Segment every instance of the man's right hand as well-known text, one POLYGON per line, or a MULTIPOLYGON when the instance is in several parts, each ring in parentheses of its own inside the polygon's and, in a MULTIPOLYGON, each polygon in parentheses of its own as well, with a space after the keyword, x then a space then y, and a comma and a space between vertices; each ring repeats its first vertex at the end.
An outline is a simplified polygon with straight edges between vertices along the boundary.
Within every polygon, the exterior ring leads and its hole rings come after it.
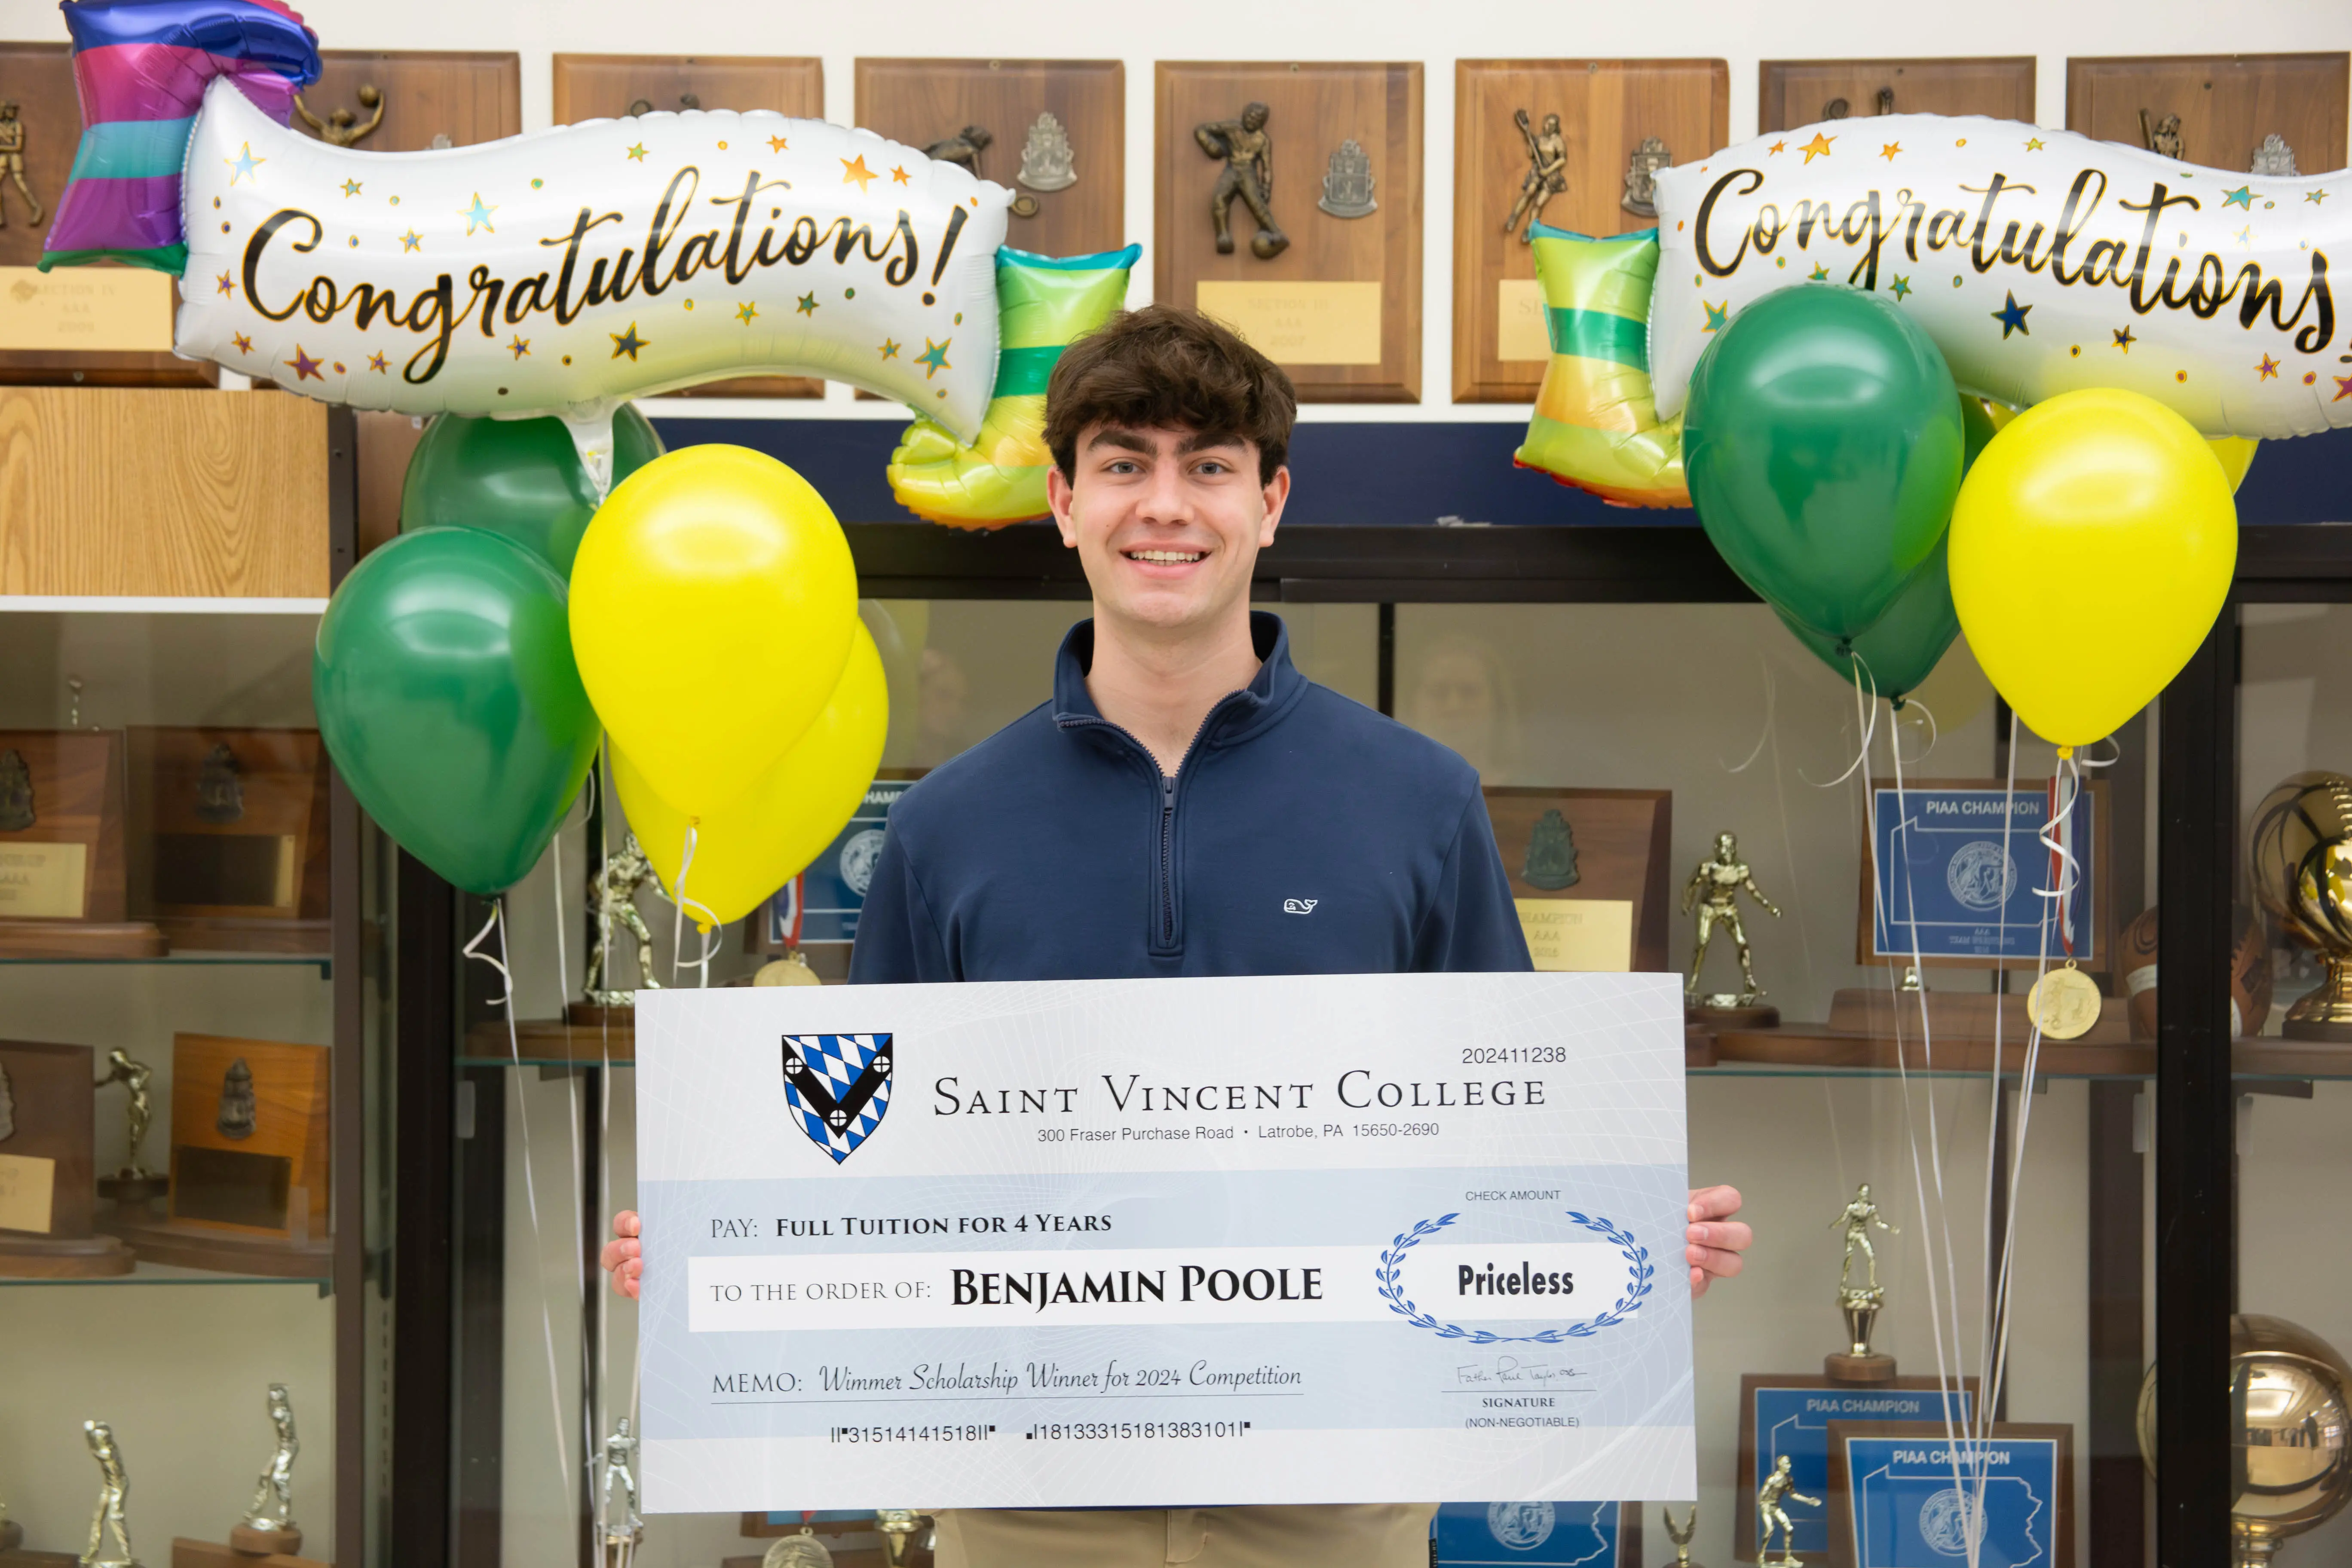
POLYGON ((639 1215, 634 1211, 623 1211, 614 1215, 613 1226, 615 1239, 606 1244, 601 1254, 601 1265, 611 1276, 613 1289, 632 1300, 639 1300, 643 1265, 641 1252, 639 1215))

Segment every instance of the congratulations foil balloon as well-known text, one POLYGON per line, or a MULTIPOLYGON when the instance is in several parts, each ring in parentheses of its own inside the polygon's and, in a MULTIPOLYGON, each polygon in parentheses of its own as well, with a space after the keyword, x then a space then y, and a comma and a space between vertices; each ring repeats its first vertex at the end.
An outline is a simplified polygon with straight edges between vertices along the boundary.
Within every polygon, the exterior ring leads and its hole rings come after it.
POLYGON ((559 414, 599 428, 617 401, 743 374, 802 374, 842 381, 906 404, 967 442, 978 434, 998 369, 994 254, 1005 235, 1010 192, 873 133, 767 113, 689 112, 590 122, 462 149, 389 154, 332 146, 286 128, 290 87, 317 76, 315 47, 290 11, 250 0, 84 0, 68 7, 87 130, 43 265, 115 258, 182 273, 174 349, 325 402, 414 414, 559 414))
POLYGON ((2131 147, 2020 123, 1972 117, 1895 115, 1834 121, 1774 133, 1657 174, 1659 259, 1647 334, 1658 419, 1676 415, 1705 346, 1747 305, 1774 290, 1811 282, 1870 290, 1897 302, 1937 343, 1961 389, 2020 406, 2086 387, 2137 391, 2180 414, 2205 437, 2281 437, 2352 424, 2352 373, 2332 290, 2329 258, 2352 252, 2352 174, 2282 179, 2195 166, 2131 147))

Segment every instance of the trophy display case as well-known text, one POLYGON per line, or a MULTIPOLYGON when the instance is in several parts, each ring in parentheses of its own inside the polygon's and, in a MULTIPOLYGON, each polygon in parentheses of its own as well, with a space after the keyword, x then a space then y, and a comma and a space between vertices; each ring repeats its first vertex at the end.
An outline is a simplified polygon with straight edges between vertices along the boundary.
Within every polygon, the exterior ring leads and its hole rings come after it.
POLYGON ((352 421, 277 394, 84 386, 7 388, 6 505, 0 514, 0 1564, 63 1564, 98 1554, 158 1565, 245 1541, 239 1563, 385 1562, 373 1513, 387 1471, 371 1436, 383 1418, 388 1347, 368 1331, 388 1323, 397 1287, 379 1264, 394 1210, 379 1157, 394 1124, 382 1047, 394 984, 384 842, 337 784, 316 732, 310 660, 325 594, 353 554, 352 421), (271 1386, 303 1423, 299 1463, 289 1412, 277 1439, 271 1386))

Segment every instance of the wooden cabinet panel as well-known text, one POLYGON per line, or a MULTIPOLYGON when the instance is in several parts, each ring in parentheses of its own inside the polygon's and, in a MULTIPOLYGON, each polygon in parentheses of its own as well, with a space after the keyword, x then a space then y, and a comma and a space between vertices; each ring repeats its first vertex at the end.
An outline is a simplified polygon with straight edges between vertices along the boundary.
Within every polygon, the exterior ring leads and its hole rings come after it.
POLYGON ((1759 132, 1770 132, 1835 117, 1831 109, 1841 99, 1853 117, 1871 116, 1882 112, 1986 116, 2031 123, 2035 120, 2036 62, 2031 56, 1990 58, 1850 60, 1766 60, 1759 67, 1759 132))
POLYGON ((1454 345, 1454 397, 1458 402, 1532 402, 1549 356, 1531 247, 1522 238, 1534 217, 1519 203, 1536 172, 1529 137, 1542 138, 1549 116, 1559 116, 1565 188, 1528 202, 1548 226, 1595 236, 1653 227, 1655 216, 1629 209, 1627 175, 1637 149, 1654 138, 1666 162, 1704 158, 1727 142, 1727 66, 1720 59, 1683 60, 1462 60, 1456 68, 1454 345), (1530 120, 1526 133, 1514 121, 1520 110, 1530 120), (1517 223, 1507 235, 1503 219, 1517 212, 1517 223))
POLYGON ((226 393, 196 390, 0 388, 0 595, 323 598, 329 592, 329 455, 326 405, 277 392, 226 393))
POLYGON ((1155 280, 1160 300, 1226 316, 1288 372, 1305 401, 1416 402, 1420 396, 1423 68, 1419 63, 1159 63, 1156 73, 1155 280), (1195 139, 1196 126, 1236 120, 1253 101, 1265 104, 1272 151, 1271 214, 1289 245, 1269 260, 1252 253, 1258 225, 1242 198, 1231 204, 1233 253, 1220 255, 1213 244, 1212 197, 1227 165, 1195 139), (1360 211, 1361 182, 1350 185, 1344 164, 1349 142, 1369 161, 1370 213, 1344 217, 1330 210, 1360 211))
POLYGON ((2329 173, 2347 166, 2347 83, 2352 81, 2352 55, 2338 53, 2297 55, 2075 58, 2068 64, 2067 128, 2093 137, 2145 146, 2142 114, 2152 128, 2169 116, 2179 116, 2179 154, 2189 163, 2232 171, 2252 171, 2254 153, 2267 136, 2279 135, 2292 151, 2300 174, 2329 173))

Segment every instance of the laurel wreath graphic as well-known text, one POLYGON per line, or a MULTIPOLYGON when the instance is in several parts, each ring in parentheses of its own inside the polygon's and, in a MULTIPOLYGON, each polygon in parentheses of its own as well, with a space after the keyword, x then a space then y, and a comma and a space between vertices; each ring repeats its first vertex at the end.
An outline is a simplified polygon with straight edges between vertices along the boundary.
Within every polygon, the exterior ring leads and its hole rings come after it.
POLYGON ((1395 1237, 1390 1248, 1381 1254, 1376 1278, 1391 1311, 1442 1338, 1480 1345, 1510 1342, 1560 1343, 1571 1338, 1587 1337, 1626 1320, 1651 1292, 1656 1273, 1646 1248, 1608 1219, 1565 1210, 1570 1219, 1617 1246, 1629 1266, 1629 1281, 1625 1293, 1610 1310, 1587 1321, 1525 1335, 1507 1335, 1439 1321, 1405 1296, 1399 1279, 1405 1253, 1457 1221, 1460 1215, 1454 1212, 1417 1223, 1410 1232, 1395 1237))

